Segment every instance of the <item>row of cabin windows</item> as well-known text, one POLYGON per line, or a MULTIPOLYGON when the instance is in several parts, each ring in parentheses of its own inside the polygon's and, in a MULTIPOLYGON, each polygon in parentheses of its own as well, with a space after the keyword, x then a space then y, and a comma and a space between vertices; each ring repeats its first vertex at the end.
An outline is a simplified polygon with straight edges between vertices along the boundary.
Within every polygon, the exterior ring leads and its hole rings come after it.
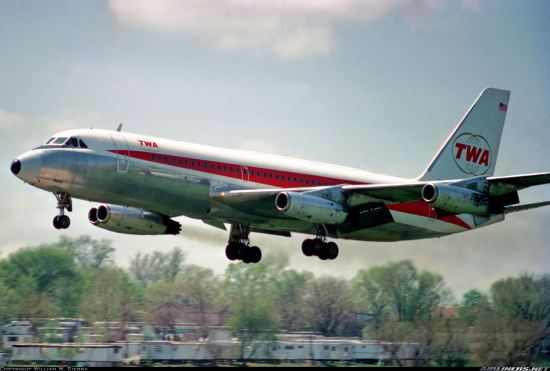
MULTIPOLYGON (((172 156, 153 155, 150 158, 154 161, 176 164, 188 166, 190 164, 191 167, 195 167, 195 160, 180 159, 182 158, 177 159, 172 156)), ((200 168, 204 167, 206 169, 216 170, 220 171, 227 172, 227 167, 224 165, 217 165, 205 163, 201 163, 200 161, 196 161, 196 167, 200 168)), ((295 176, 292 177, 288 175, 286 177, 286 181, 308 185, 311 184, 309 179, 299 178, 295 176)), ((263 177, 273 179, 284 181, 285 177, 286 176, 264 171, 263 173, 263 177)), ((329 185, 328 181, 324 181, 312 179, 311 185, 316 186, 329 185)), ((258 171, 250 170, 250 177, 255 177, 262 178, 262 172, 258 171)), ((229 166, 229 172, 232 173, 240 174, 240 167, 235 167, 229 166)), ((249 174, 246 168, 242 170, 245 176, 249 174)))

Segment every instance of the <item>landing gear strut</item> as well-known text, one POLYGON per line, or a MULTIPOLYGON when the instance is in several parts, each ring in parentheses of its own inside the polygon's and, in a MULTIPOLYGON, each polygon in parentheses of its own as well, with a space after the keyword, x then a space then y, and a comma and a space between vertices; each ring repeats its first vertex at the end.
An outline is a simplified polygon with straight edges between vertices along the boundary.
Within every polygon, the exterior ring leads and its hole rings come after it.
POLYGON ((258 263, 262 257, 262 251, 256 246, 250 246, 249 236, 250 230, 249 226, 236 225, 232 225, 231 228, 228 244, 226 247, 226 257, 230 260, 241 260, 245 263, 258 263))
POLYGON ((70 219, 65 213, 65 208, 68 212, 72 212, 72 201, 70 195, 65 192, 54 192, 54 196, 56 197, 57 201, 57 207, 59 210, 59 214, 53 218, 53 226, 57 229, 67 229, 70 225, 70 219))
POLYGON ((335 259, 339 253, 339 249, 336 243, 332 242, 326 242, 326 231, 322 225, 317 225, 317 237, 314 239, 307 239, 303 241, 302 246, 302 252, 307 256, 318 256, 319 259, 324 260, 330 259, 331 260, 335 259))

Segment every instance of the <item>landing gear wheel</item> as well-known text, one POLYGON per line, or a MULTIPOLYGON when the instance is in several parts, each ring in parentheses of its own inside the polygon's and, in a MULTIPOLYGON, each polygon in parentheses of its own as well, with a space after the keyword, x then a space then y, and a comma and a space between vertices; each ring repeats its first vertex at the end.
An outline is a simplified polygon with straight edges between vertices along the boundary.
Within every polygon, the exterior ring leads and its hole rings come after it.
POLYGON ((322 260, 326 260, 329 259, 329 255, 327 247, 327 244, 321 241, 318 241, 317 246, 317 252, 318 258, 322 260))
POLYGON ((240 244, 239 253, 243 262, 244 263, 248 264, 253 262, 252 249, 252 248, 244 244, 240 244))
POLYGON ((69 217, 65 215, 60 215, 62 216, 58 216, 58 222, 61 228, 63 229, 67 229, 70 225, 70 219, 69 217))
POLYGON ((59 222, 59 216, 55 216, 53 219, 53 226, 57 229, 61 229, 61 226, 59 222))
POLYGON ((339 249, 336 243, 332 242, 328 242, 327 244, 326 242, 325 248, 327 251, 327 253, 328 259, 332 260, 336 259, 339 253, 339 249))
POLYGON ((250 255, 252 264, 253 263, 257 263, 261 260, 262 256, 262 254, 260 248, 256 246, 252 246, 249 250, 250 255))
POLYGON ((226 247, 225 253, 227 258, 232 261, 236 260, 240 258, 239 249, 239 244, 234 242, 230 242, 226 247))
POLYGON ((307 239, 303 241, 302 246, 302 251, 304 255, 309 257, 315 255, 316 251, 316 247, 315 240, 311 239, 307 239))

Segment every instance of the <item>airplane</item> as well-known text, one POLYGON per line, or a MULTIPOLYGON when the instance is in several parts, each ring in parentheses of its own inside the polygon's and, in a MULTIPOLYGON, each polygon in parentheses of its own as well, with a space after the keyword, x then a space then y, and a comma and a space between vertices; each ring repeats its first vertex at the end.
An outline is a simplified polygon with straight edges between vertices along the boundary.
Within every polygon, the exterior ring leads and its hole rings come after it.
POLYGON ((482 92, 451 133, 421 175, 413 179, 375 174, 359 169, 248 151, 219 148, 123 132, 120 125, 117 130, 78 129, 59 132, 38 147, 20 155, 11 163, 11 172, 25 182, 55 195, 59 211, 52 221, 56 229, 69 228, 70 220, 65 211, 72 212, 72 198, 102 203, 89 209, 88 220, 94 226, 120 233, 143 235, 180 234, 181 224, 172 218, 183 216, 198 219, 211 226, 227 231, 226 224, 230 225, 228 244, 224 250, 229 260, 241 260, 245 263, 258 263, 262 258, 261 248, 251 245, 249 235, 253 232, 289 237, 292 232, 316 236, 304 240, 301 247, 305 256, 316 256, 322 260, 335 259, 339 253, 338 245, 328 238, 370 241, 396 241, 438 237, 485 227, 504 220, 506 214, 549 205, 550 201, 520 205, 518 191, 531 186, 550 183, 550 172, 508 176, 493 176, 510 95, 510 91, 488 88, 482 92))

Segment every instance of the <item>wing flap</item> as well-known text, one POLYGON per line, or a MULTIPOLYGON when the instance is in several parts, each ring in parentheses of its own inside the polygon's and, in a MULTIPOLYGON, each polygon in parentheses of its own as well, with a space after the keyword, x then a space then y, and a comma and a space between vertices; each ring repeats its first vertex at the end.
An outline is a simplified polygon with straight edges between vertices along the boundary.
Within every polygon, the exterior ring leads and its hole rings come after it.
POLYGON ((388 184, 382 185, 347 185, 341 187, 342 191, 348 194, 347 205, 352 207, 371 202, 391 203, 395 203, 411 201, 415 201, 421 199, 421 191, 426 182, 416 182, 414 183, 388 184))

